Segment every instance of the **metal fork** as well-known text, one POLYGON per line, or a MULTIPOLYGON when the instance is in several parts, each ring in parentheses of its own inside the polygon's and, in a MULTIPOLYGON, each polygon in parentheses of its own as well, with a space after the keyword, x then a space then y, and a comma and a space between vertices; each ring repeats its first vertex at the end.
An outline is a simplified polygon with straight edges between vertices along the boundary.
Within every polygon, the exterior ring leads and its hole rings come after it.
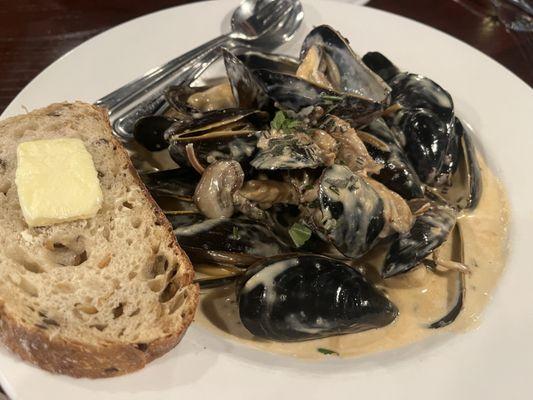
POLYGON ((135 123, 140 117, 164 111, 165 102, 163 94, 164 88, 171 84, 189 84, 197 78, 200 74, 220 56, 220 50, 221 46, 230 47, 235 45, 276 46, 290 39, 299 26, 303 17, 301 5, 298 0, 245 0, 234 13, 232 19, 232 31, 208 42, 203 45, 148 72, 141 77, 127 84, 98 100, 95 104, 108 108, 111 123, 115 132, 124 139, 130 138, 135 123))

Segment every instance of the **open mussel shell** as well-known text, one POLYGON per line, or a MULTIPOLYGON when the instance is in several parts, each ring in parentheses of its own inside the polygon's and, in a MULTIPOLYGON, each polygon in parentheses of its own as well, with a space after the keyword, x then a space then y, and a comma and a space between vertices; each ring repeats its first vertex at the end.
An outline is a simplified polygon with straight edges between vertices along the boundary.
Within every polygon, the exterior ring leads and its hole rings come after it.
POLYGON ((238 48, 232 50, 232 53, 240 60, 251 70, 256 70, 263 69, 290 74, 295 74, 299 65, 299 60, 293 57, 285 55, 260 52, 255 50, 251 50, 247 48, 238 48))
POLYGON ((321 87, 303 79, 295 76, 283 73, 266 70, 257 70, 254 73, 263 87, 269 98, 275 103, 278 108, 291 110, 297 112, 307 107, 314 106, 318 106, 322 107, 329 113, 337 116, 349 122, 355 127, 368 123, 378 116, 384 110, 384 105, 380 103, 349 93, 341 93, 321 87))
POLYGON ((167 214, 169 213, 182 212, 186 213, 199 212, 193 200, 194 191, 199 180, 200 176, 195 170, 186 167, 181 168, 140 174, 140 176, 152 196, 162 210, 167 214))
POLYGON ((406 138, 405 151, 418 175, 423 182, 432 185, 437 185, 444 164, 446 152, 449 148, 451 139, 449 128, 436 114, 427 109, 420 109, 418 110, 405 112, 400 125, 406 138))
POLYGON ((223 48, 223 55, 226 72, 230 82, 233 95, 239 108, 248 109, 261 109, 269 102, 268 97, 252 72, 242 61, 228 50, 223 48))
POLYGON ((168 87, 165 92, 165 98, 167 102, 172 108, 174 113, 178 115, 181 119, 187 120, 201 116, 204 113, 219 110, 237 108, 237 103, 233 95, 229 81, 226 79, 218 79, 208 85, 202 86, 196 86, 180 85, 168 87))
POLYGON ((449 140, 448 147, 445 152, 442 165, 438 172, 435 180, 438 187, 447 186, 451 186, 451 180, 458 168, 460 159, 460 149, 462 141, 463 131, 462 125, 458 118, 454 118, 454 123, 450 131, 451 133, 449 140))
MULTIPOLYGON (((411 270, 436 249, 446 241, 456 222, 457 213, 454 209, 446 205, 431 202, 427 210, 417 217, 410 231, 406 234, 398 236, 392 243, 385 260, 381 274, 385 279, 411 270)), ((414 207, 422 206, 429 201, 423 200, 415 200, 411 205, 414 207)))
POLYGON ((198 141, 211 140, 241 136, 247 136, 259 131, 255 126, 255 121, 267 119, 267 114, 261 111, 238 109, 227 109, 212 111, 192 120, 187 120, 177 121, 168 128, 165 133, 165 138, 171 143, 193 143, 198 141))
POLYGON ((378 75, 386 82, 390 81, 393 78, 400 73, 400 70, 387 58, 382 54, 378 52, 368 52, 363 56, 362 60, 368 68, 378 75))
POLYGON ((386 124, 382 119, 377 119, 365 128, 365 132, 370 134, 387 143, 390 151, 385 151, 369 143, 365 143, 368 151, 375 161, 382 165, 381 170, 377 173, 372 175, 373 178, 383 184, 391 190, 399 194, 405 199, 421 198, 424 197, 424 187, 414 168, 402 149, 399 144, 400 139, 397 136, 386 124))
MULTIPOLYGON (((205 166, 221 160, 233 160, 242 163, 245 167, 256 151, 257 135, 253 133, 246 136, 228 137, 224 137, 217 139, 198 141, 194 142, 194 150, 197 158, 200 163, 205 166)), ((186 149, 186 143, 177 143, 170 145, 169 150, 171 158, 180 165, 189 165, 190 163, 186 149)))
POLYGON ((175 122, 175 119, 160 115, 154 115, 141 118, 136 122, 133 130, 133 134, 136 141, 149 151, 159 151, 166 148, 170 145, 164 136, 165 131, 175 122))
POLYGON ((440 192, 449 203, 456 205, 458 209, 473 209, 478 205, 482 191, 482 184, 481 173, 472 136, 469 130, 465 129, 459 119, 456 117, 454 127, 457 143, 456 147, 448 151, 447 159, 452 161, 452 169, 445 163, 441 176, 448 178, 448 185, 440 188, 440 192))
POLYGON ((320 150, 316 144, 307 142, 308 138, 301 135, 288 135, 286 136, 267 139, 263 139, 266 143, 263 148, 260 148, 255 156, 250 163, 256 170, 295 170, 311 168, 312 169, 324 166, 324 162, 320 150))
POLYGON ((364 64, 360 58, 354 52, 345 38, 340 35, 339 32, 326 25, 321 25, 313 29, 306 37, 303 43, 300 58, 302 61, 314 45, 323 51, 322 56, 330 59, 325 61, 335 65, 329 68, 335 68, 339 87, 335 89, 345 93, 351 93, 381 103, 388 103, 391 89, 383 80, 364 64))
POLYGON ((454 115, 454 104, 451 96, 448 92, 435 82, 430 79, 423 76, 411 73, 401 73, 396 76, 389 82, 392 89, 392 102, 400 104, 404 110, 412 110, 423 109, 433 113, 446 125, 452 124, 454 115))
POLYGON ((478 161, 475 146, 471 134, 468 130, 464 130, 461 140, 461 147, 466 166, 467 172, 466 184, 465 185, 467 189, 467 194, 465 203, 459 206, 464 209, 473 209, 477 207, 481 198, 482 190, 482 183, 481 170, 478 161))
POLYGON ((235 109, 229 109, 210 112, 205 114, 201 117, 193 120, 176 122, 166 131, 165 136, 170 142, 169 152, 173 160, 180 165, 191 165, 186 147, 189 143, 194 145, 194 152, 199 162, 205 166, 220 160, 232 160, 240 162, 246 167, 249 159, 255 154, 258 137, 261 131, 258 127, 262 125, 267 118, 267 114, 259 111, 235 109))
POLYGON ((359 272, 345 264, 327 257, 312 255, 288 255, 263 260, 253 265, 238 282, 237 291, 240 318, 245 328, 259 338, 284 342, 309 340, 342 334, 355 333, 388 325, 397 317, 398 310, 389 300, 366 280, 359 272))
POLYGON ((340 251, 345 256, 354 259, 359 258, 375 245, 384 226, 383 207, 383 202, 379 195, 367 182, 344 166, 335 165, 325 169, 320 179, 319 188, 318 209, 311 209, 310 213, 313 217, 313 222, 318 231, 340 251))
POLYGON ((257 221, 240 216, 229 219, 206 219, 200 216, 194 218, 179 215, 177 216, 169 216, 169 220, 173 226, 176 237, 180 245, 195 262, 210 262, 218 264, 245 266, 264 258, 289 252, 291 247, 283 241, 266 226, 257 221))
POLYGON ((186 167, 140 174, 141 179, 148 189, 153 195, 175 197, 192 197, 195 189, 200 177, 194 169, 186 167))

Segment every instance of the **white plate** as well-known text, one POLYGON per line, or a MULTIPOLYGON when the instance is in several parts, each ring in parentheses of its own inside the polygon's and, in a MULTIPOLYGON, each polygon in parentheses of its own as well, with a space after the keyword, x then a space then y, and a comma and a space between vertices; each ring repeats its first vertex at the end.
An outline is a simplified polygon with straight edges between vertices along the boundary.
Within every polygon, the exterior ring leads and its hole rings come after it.
MULTIPOLYGON (((533 269, 530 258, 533 223, 533 188, 531 176, 531 157, 533 153, 533 91, 514 75, 478 51, 445 34, 410 20, 372 9, 327 1, 305 1, 305 26, 293 46, 294 51, 300 43, 303 32, 320 23, 329 23, 347 36, 357 51, 379 50, 406 69, 429 76, 451 92, 459 113, 474 127, 493 165, 506 184, 511 199, 513 219, 510 256, 507 269, 479 329, 469 333, 437 337, 404 349, 358 359, 310 363, 263 353, 232 343, 194 325, 178 347, 140 372, 123 377, 94 381, 55 376, 28 365, 4 350, 0 351, 1 384, 14 399, 92 399, 96 398, 137 399, 204 399, 208 396, 219 399, 271 399, 291 397, 301 399, 353 398, 366 399, 533 399, 533 269)), ((236 0, 194 4, 162 11, 123 24, 88 41, 48 67, 21 92, 2 115, 12 115, 56 101, 80 99, 91 102, 147 70, 221 33, 228 25, 228 14, 238 4, 236 0)))

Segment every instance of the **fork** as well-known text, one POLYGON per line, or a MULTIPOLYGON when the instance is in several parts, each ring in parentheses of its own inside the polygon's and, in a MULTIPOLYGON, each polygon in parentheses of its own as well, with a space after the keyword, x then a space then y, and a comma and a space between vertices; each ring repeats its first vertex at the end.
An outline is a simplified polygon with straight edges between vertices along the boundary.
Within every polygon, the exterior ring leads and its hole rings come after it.
POLYGON ((124 139, 129 139, 135 123, 140 117, 164 111, 165 101, 163 93, 165 87, 171 84, 189 84, 197 78, 200 74, 220 56, 220 50, 221 46, 232 47, 237 44, 248 46, 252 44, 256 46, 278 45, 288 40, 298 27, 303 16, 301 5, 298 0, 245 0, 234 13, 232 19, 232 32, 212 40, 159 67, 155 68, 139 78, 127 84, 98 100, 95 104, 107 108, 114 132, 124 139))

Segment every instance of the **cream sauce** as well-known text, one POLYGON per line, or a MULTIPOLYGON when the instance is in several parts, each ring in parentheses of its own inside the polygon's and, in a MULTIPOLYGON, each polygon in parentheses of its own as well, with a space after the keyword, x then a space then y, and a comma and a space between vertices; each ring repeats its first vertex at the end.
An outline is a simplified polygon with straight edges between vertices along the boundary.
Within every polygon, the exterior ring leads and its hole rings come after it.
MULTIPOLYGON (((459 332, 474 328, 479 322, 480 315, 489 300, 504 267, 507 253, 507 229, 509 217, 508 202, 502 185, 489 169, 483 159, 479 158, 482 175, 483 193, 478 207, 472 212, 462 214, 458 221, 463 239, 465 264, 471 267, 471 273, 466 276, 466 290, 463 310, 453 324, 440 329, 428 329, 427 325, 437 320, 447 313, 454 301, 456 293, 448 288, 453 288, 458 274, 454 271, 433 273, 420 266, 407 274, 377 284, 396 305, 400 312, 398 318, 389 326, 360 333, 294 343, 271 342, 255 338, 240 323, 233 287, 207 291, 202 294, 201 301, 196 317, 196 323, 211 329, 217 333, 250 346, 269 352, 310 359, 321 359, 327 356, 318 351, 319 347, 336 352, 342 357, 352 357, 400 347, 443 332, 459 332)), ((449 257, 452 252, 451 243, 446 243, 439 254, 441 258, 449 257)), ((372 269, 368 269, 369 277, 372 280, 372 269)))

